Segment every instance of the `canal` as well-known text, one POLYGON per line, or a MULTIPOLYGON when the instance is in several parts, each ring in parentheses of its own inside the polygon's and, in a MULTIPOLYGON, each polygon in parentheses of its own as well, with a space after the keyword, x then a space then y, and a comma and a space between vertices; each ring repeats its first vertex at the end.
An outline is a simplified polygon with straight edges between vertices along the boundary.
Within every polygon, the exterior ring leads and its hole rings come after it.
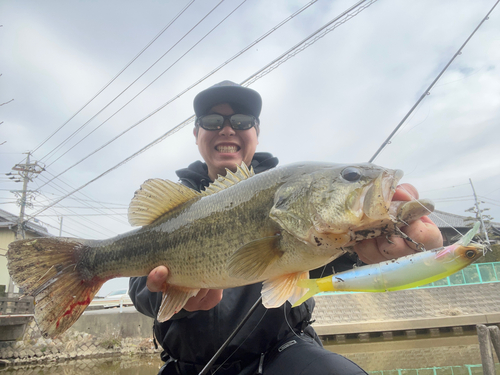
MULTIPOLYGON (((483 374, 481 364, 478 342, 475 330, 465 330, 444 332, 440 331, 437 337, 431 333, 418 334, 414 337, 393 335, 390 339, 381 335, 380 337, 347 337, 339 343, 338 340, 327 340, 323 343, 327 349, 345 356, 357 363, 369 373, 375 375, 476 375, 483 374)), ((161 364, 159 356, 155 355, 131 356, 77 360, 56 363, 7 368, 0 370, 0 374, 23 375, 79 375, 86 372, 94 374, 111 375, 156 375, 161 364)), ((497 372, 500 368, 497 362, 497 372)))

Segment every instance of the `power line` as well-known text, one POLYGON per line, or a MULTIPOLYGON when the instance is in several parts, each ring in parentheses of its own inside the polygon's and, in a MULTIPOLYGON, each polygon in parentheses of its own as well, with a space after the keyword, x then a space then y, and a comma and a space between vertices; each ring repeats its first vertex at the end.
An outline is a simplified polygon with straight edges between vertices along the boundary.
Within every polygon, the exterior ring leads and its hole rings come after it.
MULTIPOLYGON (((63 228, 63 232, 70 235, 70 236, 78 238, 78 237, 82 237, 77 234, 72 233, 64 229, 63 228)), ((49 224, 44 222, 44 225, 53 229, 59 230, 60 228, 49 224)), ((78 233, 78 230, 77 231, 78 233)))
POLYGON ((500 190, 500 188, 496 189, 485 194, 488 195, 499 190, 500 190))
MULTIPOLYGON (((94 210, 97 208, 93 207, 74 206, 58 206, 59 208, 70 209, 68 208, 75 209, 90 209, 94 210)), ((118 209, 127 210, 128 208, 129 207, 124 207, 116 208, 118 207, 109 208, 103 207, 99 209, 106 209, 113 210, 118 209)), ((46 205, 37 205, 33 204, 34 207, 43 207, 46 205)), ((120 213, 116 213, 116 215, 121 215, 120 213)))
MULTIPOLYGON (((62 172, 57 175, 53 179, 57 178, 85 160, 105 147, 106 147, 124 134, 143 122, 147 119, 152 116, 183 95, 190 90, 225 66, 271 34, 272 33, 316 2, 318 0, 313 0, 298 10, 274 27, 229 59, 183 91, 143 118, 120 134, 89 154, 85 157, 62 172)), ((201 39, 198 43, 217 27, 247 0, 245 0, 226 17, 201 39)), ((192 121, 190 118, 177 126, 179 127, 183 127, 192 121), (189 120, 184 126, 180 126, 189 120)), ((176 129, 172 134, 176 132, 176 129)))
MULTIPOLYGON (((238 6, 213 28, 207 33, 185 53, 158 76, 143 89, 117 111, 114 113, 107 119, 91 132, 74 145, 57 159, 48 166, 53 164, 73 148, 119 112, 148 88, 166 72, 192 50, 197 45, 212 32, 239 8, 247 0, 243 0, 238 6)), ((189 90, 186 90, 175 97, 137 122, 98 148, 86 156, 57 175, 55 178, 57 178, 82 162, 91 156, 103 149, 128 132, 158 112, 172 102, 189 90)), ((193 27, 193 29, 200 23, 225 0, 221 0, 221 2, 215 7, 193 27)), ((188 33, 192 31, 191 29, 188 33)))
POLYGON ((333 19, 297 44, 248 78, 242 83, 248 86, 269 73, 290 59, 310 46, 330 32, 357 15, 378 0, 362 0, 357 3, 333 19), (368 3, 364 5, 363 3, 368 3))
POLYGON ((121 213, 123 214, 116 213, 114 214, 62 214, 64 215, 59 214, 55 214, 51 215, 47 214, 43 215, 39 215, 36 217, 62 217, 60 216, 69 217, 73 217, 100 216, 127 216, 127 213, 121 213))
MULTIPOLYGON (((51 138, 77 115, 89 104, 118 78, 131 64, 165 32, 192 4, 196 0, 192 0, 152 39, 133 59, 122 68, 114 78, 110 81, 81 108, 64 123, 54 132, 46 139, 33 150, 34 153, 36 151, 51 138)), ((42 158, 43 160, 47 155, 42 158)))
POLYGON ((500 200, 496 200, 491 198, 480 195, 479 197, 482 199, 485 199, 486 200, 500 203, 500 200))
MULTIPOLYGON (((116 232, 107 229, 92 221, 86 217, 81 217, 82 221, 78 221, 78 226, 86 228, 105 237, 116 235, 116 232), (97 227, 99 228, 97 229, 85 224, 86 223, 97 227), (102 229, 103 229, 107 231, 107 233, 105 233, 98 229, 102 229)), ((56 208, 52 207, 52 209, 55 213, 54 217, 55 216, 61 217, 68 216, 66 213, 62 213, 57 211, 56 208)), ((70 209, 67 210, 72 213, 75 216, 88 216, 86 215, 80 215, 74 211, 70 209)), ((58 210, 61 207, 57 207, 58 210)), ((68 226, 67 222, 65 225, 68 226)))
MULTIPOLYGON (((90 202, 100 204, 101 206, 105 205, 118 206, 122 206, 120 207, 115 207, 118 209, 125 207, 128 207, 128 204, 109 202, 98 201, 93 199, 87 199, 71 197, 68 197, 68 199, 77 201, 78 202, 90 202)), ((47 200, 52 200, 47 195, 51 195, 57 198, 62 196, 55 194, 51 192, 41 191, 37 189, 43 196, 45 196, 47 200)), ((0 198, 1 199, 8 199, 6 198, 0 198)), ((101 207, 104 208, 109 208, 107 207, 101 207)))
MULTIPOLYGON (((201 23, 225 0, 222 0, 214 7, 170 48, 130 84, 110 102, 84 124, 80 128, 64 141, 57 148, 61 147, 65 144, 83 128, 108 107, 142 77, 162 59, 187 36, 201 23)), ((218 26, 246 1, 245 0, 236 8, 214 28, 204 36, 185 53, 165 70, 138 93, 103 122, 65 152, 52 162, 49 166, 53 165, 58 160, 107 122, 140 95, 169 70, 173 66, 186 55, 218 26)), ((54 148, 51 152, 56 150, 54 148)))
MULTIPOLYGON (((65 194, 68 191, 55 183, 52 178, 52 180, 47 181, 43 186, 47 185, 47 183, 49 183, 57 188, 61 193, 65 194)), ((99 202, 94 200, 90 197, 84 193, 80 192, 80 194, 89 199, 90 202, 95 203, 102 206, 102 203, 99 202)), ((74 198, 78 201, 87 206, 91 207, 87 202, 82 200, 78 198, 74 198)), ((113 219, 116 221, 122 224, 124 224, 129 225, 127 224, 129 223, 119 219, 113 219)), ((75 188, 72 186, 60 179, 60 181, 66 185, 71 189, 75 188)), ((101 210, 97 207, 93 207, 98 213, 101 210)), ((46 170, 46 172, 53 176, 50 172, 46 170)))
POLYGON ((455 185, 441 188, 429 190, 422 191, 419 193, 425 193, 435 191, 441 190, 445 190, 453 188, 467 185, 468 186, 470 185, 468 184, 458 184, 460 185, 455 185))
POLYGON ((445 198, 437 199, 433 199, 434 202, 463 202, 473 200, 473 198, 471 197, 469 198, 465 198, 451 199, 445 198))
MULTIPOLYGON (((31 217, 34 217, 54 205, 58 203, 67 197, 79 191, 100 178, 123 165, 134 158, 178 131, 190 123, 194 120, 194 114, 161 136, 151 142, 113 167, 107 170, 78 188, 64 196, 45 208, 34 213, 31 217)), ((315 33, 311 34, 308 38, 314 38, 314 42, 318 40, 328 32, 333 31, 337 26, 346 22, 347 21, 341 21, 336 25, 327 29, 325 28, 344 16, 350 19, 354 16, 350 13, 353 12, 355 16, 377 0, 370 0, 367 5, 357 10, 363 3, 367 2, 367 0, 362 0, 338 16, 321 28, 315 33), (325 34, 317 37, 316 36, 325 29, 325 34)), ((294 53, 294 49, 300 49, 299 52, 313 44, 311 43, 306 43, 306 40, 303 41, 290 49, 287 53, 282 55, 283 58, 289 59, 288 54, 293 54, 294 57, 298 52, 294 53)), ((207 75, 177 96, 178 97, 186 92, 213 74, 225 64, 224 64, 207 75)), ((250 80, 259 74, 259 79, 260 78, 267 74, 262 69, 243 82, 249 85, 250 80)), ((165 107, 170 102, 168 102, 149 115, 148 117, 165 107)), ((276 64, 276 59, 272 63, 267 65, 264 69, 266 69, 276 64)))
POLYGON ((470 35, 445 66, 434 80, 424 92, 413 106, 391 133, 388 137, 382 144, 372 157, 370 158, 369 162, 372 163, 382 150, 389 144, 391 139, 400 128, 406 120, 425 97, 430 94, 432 88, 459 54, 461 54, 463 49, 472 37, 476 32, 489 17, 489 16, 496 6, 500 1, 498 0, 497 1, 486 15, 470 35))

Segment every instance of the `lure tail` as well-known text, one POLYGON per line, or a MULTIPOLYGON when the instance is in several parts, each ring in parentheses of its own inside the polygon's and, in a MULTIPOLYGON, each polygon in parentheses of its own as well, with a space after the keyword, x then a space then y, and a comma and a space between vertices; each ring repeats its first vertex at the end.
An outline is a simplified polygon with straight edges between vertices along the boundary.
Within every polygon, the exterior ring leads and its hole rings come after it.
POLYGON ((106 280, 100 280, 84 281, 76 267, 79 256, 87 247, 83 243, 73 239, 55 238, 38 238, 11 242, 7 255, 9 272, 13 280, 19 287, 24 289, 25 294, 35 297, 35 319, 44 336, 53 337, 64 332, 77 320, 106 280))
POLYGON ((304 302, 308 299, 321 292, 316 279, 302 279, 297 282, 297 286, 301 287, 302 288, 307 288, 309 289, 299 300, 294 303, 292 307, 294 307, 298 306, 304 302))
POLYGON ((470 230, 456 243, 459 245, 465 246, 469 245, 473 238, 478 232, 480 227, 480 222, 476 222, 471 230, 470 230))

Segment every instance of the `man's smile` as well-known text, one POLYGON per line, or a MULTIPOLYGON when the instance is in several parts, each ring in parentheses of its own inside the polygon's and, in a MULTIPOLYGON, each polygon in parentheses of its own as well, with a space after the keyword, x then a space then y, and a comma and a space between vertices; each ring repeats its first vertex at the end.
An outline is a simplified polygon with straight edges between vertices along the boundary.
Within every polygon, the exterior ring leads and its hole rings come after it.
POLYGON ((237 145, 231 144, 220 144, 215 147, 216 150, 221 153, 235 153, 239 151, 240 149, 241 148, 237 145))

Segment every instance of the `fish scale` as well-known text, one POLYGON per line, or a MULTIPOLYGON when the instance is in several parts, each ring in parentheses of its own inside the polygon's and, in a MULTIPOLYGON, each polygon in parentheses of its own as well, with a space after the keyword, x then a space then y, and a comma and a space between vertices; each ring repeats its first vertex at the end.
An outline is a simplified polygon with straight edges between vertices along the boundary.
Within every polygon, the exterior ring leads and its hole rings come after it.
POLYGON ((160 265, 167 266, 169 273, 158 317, 159 322, 168 319, 202 288, 227 288, 263 282, 263 304, 269 308, 300 298, 304 291, 295 282, 308 276, 308 270, 320 267, 343 253, 345 248, 364 238, 393 232, 399 213, 418 218, 434 207, 428 201, 390 203, 398 181, 403 173, 368 164, 298 163, 273 169, 256 175, 244 165, 216 180, 201 193, 170 181, 155 179, 146 181, 135 194, 129 209, 129 221, 140 228, 107 240, 86 240, 66 238, 45 238, 12 242, 7 253, 9 271, 14 281, 36 299, 35 317, 42 332, 49 336, 57 336, 73 324, 105 281, 115 277, 148 275, 151 270, 160 265))

